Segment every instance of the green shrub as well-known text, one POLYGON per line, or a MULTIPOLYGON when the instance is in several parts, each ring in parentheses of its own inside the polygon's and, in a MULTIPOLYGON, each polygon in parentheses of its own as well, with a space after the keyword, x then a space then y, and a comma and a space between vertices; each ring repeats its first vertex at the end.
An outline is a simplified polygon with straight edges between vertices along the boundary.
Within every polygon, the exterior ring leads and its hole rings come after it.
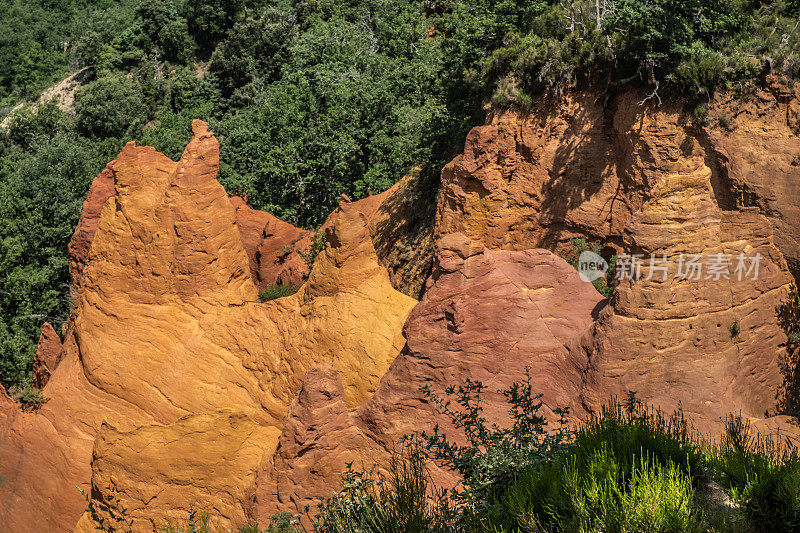
POLYGON ((386 475, 375 473, 375 468, 367 472, 354 470, 351 463, 342 476, 342 488, 322 504, 315 528, 318 533, 442 533, 452 530, 447 524, 452 518, 444 493, 435 491, 431 485, 430 475, 427 468, 427 458, 419 442, 411 440, 406 442, 392 454, 386 475), (429 487, 434 494, 431 500, 429 487))
POLYGON ((579 464, 576 456, 570 455, 559 467, 551 466, 521 477, 509 492, 509 506, 523 531, 596 531, 619 532, 629 531, 672 532, 702 531, 702 511, 698 508, 690 476, 671 463, 662 466, 646 455, 634 456, 632 464, 627 465, 606 446, 602 446, 592 451, 585 463, 579 464))
POLYGON ((547 420, 538 413, 542 406, 541 395, 534 394, 529 372, 526 368, 526 380, 501 391, 509 406, 509 414, 513 422, 510 427, 501 427, 487 420, 483 414, 482 397, 485 387, 482 383, 467 379, 464 385, 447 387, 446 394, 450 399, 440 398, 431 392, 429 387, 423 388, 423 393, 454 426, 464 433, 464 442, 449 439, 436 426, 431 434, 423 433, 423 439, 432 458, 440 464, 457 472, 462 478, 462 490, 452 493, 452 499, 462 511, 461 520, 463 527, 474 528, 483 523, 506 525, 514 522, 504 502, 506 490, 521 470, 538 468, 563 452, 567 434, 563 429, 565 410, 555 410, 561 417, 556 428, 547 431, 547 420))
POLYGON ((28 411, 35 411, 51 399, 45 396, 41 389, 35 388, 31 383, 27 377, 22 381, 22 386, 18 394, 19 396, 19 401, 24 409, 28 411))
POLYGON ((298 290, 299 286, 288 284, 273 284, 258 293, 260 301, 265 302, 295 294, 298 290))
POLYGON ((773 438, 754 437, 750 433, 749 423, 738 417, 729 417, 726 423, 726 429, 721 446, 715 458, 715 462, 721 484, 730 489, 734 500, 741 505, 743 513, 766 531, 797 531, 800 527, 800 459, 795 448, 789 447, 773 438))
POLYGON ((319 231, 311 237, 311 244, 304 250, 298 250, 297 252, 310 268, 313 266, 319 253, 325 249, 327 238, 324 231, 319 231))
POLYGON ((695 485, 699 484, 705 474, 702 449, 691 438, 685 421, 679 412, 667 417, 656 411, 646 409, 636 400, 635 395, 629 395, 624 406, 614 401, 605 406, 599 415, 584 423, 576 433, 565 454, 544 466, 528 468, 520 474, 510 488, 507 499, 510 512, 525 531, 700 531, 705 517, 695 498, 695 485))

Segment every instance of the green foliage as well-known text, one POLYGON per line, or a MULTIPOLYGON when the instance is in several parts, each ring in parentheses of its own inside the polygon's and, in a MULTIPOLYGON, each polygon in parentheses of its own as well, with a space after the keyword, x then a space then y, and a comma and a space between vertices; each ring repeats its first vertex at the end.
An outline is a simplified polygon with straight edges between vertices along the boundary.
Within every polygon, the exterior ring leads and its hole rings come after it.
POLYGON ((196 47, 194 40, 190 37, 187 19, 180 14, 182 2, 175 0, 141 0, 136 9, 135 33, 138 38, 137 44, 146 52, 153 53, 156 57, 162 54, 167 59, 180 62, 186 62, 193 57, 196 47))
POLYGON ((696 505, 691 478, 672 463, 661 466, 646 456, 635 457, 632 466, 626 468, 607 447, 601 446, 588 457, 586 462, 578 465, 576 458, 571 457, 557 470, 538 471, 521 477, 509 493, 509 505, 523 531, 607 531, 612 532, 633 531, 676 532, 703 531, 702 518, 696 505), (539 496, 545 496, 543 500, 534 500, 539 496))
POLYGON ((326 233, 323 231, 318 231, 312 236, 310 245, 304 250, 298 250, 297 252, 310 268, 312 268, 315 262, 317 257, 325 248, 327 240, 326 233))
POLYGON ((475 58, 487 58, 482 67, 472 65, 472 78, 492 93, 495 104, 528 107, 532 96, 541 93, 558 94, 578 84, 581 79, 599 79, 601 74, 613 81, 627 83, 635 80, 650 93, 648 98, 660 102, 659 92, 668 87, 694 100, 708 100, 712 91, 737 83, 757 80, 772 68, 792 78, 800 72, 800 35, 796 21, 798 11, 786 2, 757 3, 748 1, 658 0, 612 0, 598 3, 588 0, 577 1, 539 4, 532 17, 523 18, 529 24, 519 24, 502 34, 500 39, 485 39, 482 43, 490 45, 482 50, 471 49, 475 58))
POLYGON ((8 118, 8 124, 6 128, 7 140, 12 144, 24 150, 31 150, 38 141, 48 139, 57 133, 70 131, 74 126, 72 117, 60 109, 55 102, 51 100, 35 109, 24 107, 12 113, 8 118))
POLYGON ((222 38, 244 10, 246 4, 245 0, 185 0, 183 7, 185 19, 189 21, 189 27, 192 35, 201 37, 207 42, 214 42, 222 38))
POLYGON ((121 74, 107 74, 79 90, 75 96, 75 109, 77 126, 85 134, 96 137, 121 137, 127 135, 137 136, 149 118, 149 111, 144 102, 144 94, 139 82, 121 74))
POLYGON ((342 475, 342 488, 322 504, 315 528, 318 533, 391 533, 428 532, 433 533, 451 531, 446 524, 451 517, 448 505, 443 493, 437 493, 433 500, 429 499, 430 475, 427 469, 427 460, 420 443, 408 440, 401 449, 393 454, 386 474, 375 473, 374 469, 368 472, 354 470, 351 463, 342 475))
POLYGON ((61 131, 56 127, 48 132, 47 125, 59 122, 48 117, 52 112, 41 108, 39 113, 25 116, 25 120, 34 124, 27 135, 14 135, 27 149, 13 143, 5 146, 0 161, 0 270, 3 274, 0 278, 0 378, 5 385, 20 384, 29 372, 41 326, 47 320, 58 329, 70 311, 70 297, 66 249, 79 217, 84 196, 91 180, 121 148, 121 142, 92 142, 61 131))
POLYGON ((273 284, 258 293, 260 301, 264 302, 291 295, 296 293, 299 288, 299 286, 287 284, 273 284))
POLYGON ((566 436, 563 426, 567 410, 554 410, 561 418, 557 427, 547 430, 546 419, 538 413, 542 406, 541 395, 534 394, 528 369, 523 383, 514 383, 509 389, 501 391, 509 406, 508 413, 512 421, 511 427, 501 427, 487 420, 483 413, 482 398, 485 388, 482 383, 468 379, 464 385, 447 387, 446 392, 448 399, 439 398, 426 386, 423 393, 453 425, 464 433, 465 443, 453 441, 440 431, 437 425, 431 434, 422 433, 427 449, 435 460, 461 475, 463 490, 453 492, 453 499, 464 511, 462 521, 474 528, 479 523, 503 524, 512 520, 503 501, 505 492, 520 471, 540 467, 562 451, 566 436))
POLYGON ((636 400, 635 395, 630 395, 624 405, 613 402, 604 407, 600 414, 583 425, 575 435, 567 453, 542 467, 528 469, 517 478, 508 493, 508 504, 514 517, 525 531, 703 531, 704 514, 695 498, 695 486, 704 474, 703 453, 688 433, 687 424, 679 412, 666 419, 659 411, 648 411, 636 400))
MULTIPOLYGON (((36 388, 31 383, 27 376, 23 381, 22 386, 18 393, 18 399, 24 410, 33 411, 38 409, 50 399, 45 396, 41 390, 36 388)), ((12 395, 16 392, 12 388, 12 395)))
MULTIPOLYGON (((613 254, 608 261, 608 269, 605 276, 592 281, 593 285, 598 292, 606 298, 612 298, 614 291, 613 286, 617 256, 613 254)), ((573 248, 571 252, 564 259, 577 270, 580 256, 584 251, 590 251, 600 256, 601 251, 599 243, 588 244, 584 238, 571 238, 570 242, 573 248)))
POLYGON ((44 87, 65 77, 73 59, 77 59, 78 66, 92 55, 88 46, 95 35, 97 42, 106 42, 125 28, 131 21, 135 0, 123 0, 112 2, 105 0, 6 0, 0 4, 0 108, 11 105, 21 99, 32 98, 44 87))
POLYGON ((726 423, 726 429, 720 449, 715 460, 721 484, 730 489, 734 500, 742 506, 743 513, 766 531, 797 531, 800 526, 800 459, 795 448, 789 447, 773 438, 754 437, 750 432, 749 423, 738 417, 729 417, 726 423))
POLYGON ((293 28, 291 16, 276 8, 248 26, 237 26, 212 57, 211 70, 221 78, 223 94, 233 94, 233 103, 247 103, 243 108, 231 111, 216 127, 226 140, 221 144, 221 180, 226 187, 244 192, 255 207, 267 210, 302 227, 318 226, 335 206, 343 192, 356 199, 384 190, 421 161, 429 161, 445 129, 446 105, 433 91, 438 79, 438 48, 423 39, 423 22, 406 2, 393 1, 373 8, 388 12, 386 20, 360 17, 354 21, 339 15, 328 20, 316 20, 300 33, 293 28), (228 55, 227 50, 245 52, 262 41, 276 37, 296 36, 284 43, 274 41, 265 47, 268 55, 254 60, 228 55), (281 71, 264 63, 284 56, 288 60, 281 71), (254 43, 240 33, 251 28, 256 36, 254 43))
POLYGON ((289 59, 289 47, 291 39, 297 30, 296 17, 289 5, 281 2, 277 2, 265 10, 258 18, 249 17, 235 25, 228 33, 226 37, 215 49, 211 57, 209 68, 214 75, 219 88, 224 98, 233 100, 228 104, 240 105, 257 92, 259 84, 275 82, 280 76, 281 69, 289 59))

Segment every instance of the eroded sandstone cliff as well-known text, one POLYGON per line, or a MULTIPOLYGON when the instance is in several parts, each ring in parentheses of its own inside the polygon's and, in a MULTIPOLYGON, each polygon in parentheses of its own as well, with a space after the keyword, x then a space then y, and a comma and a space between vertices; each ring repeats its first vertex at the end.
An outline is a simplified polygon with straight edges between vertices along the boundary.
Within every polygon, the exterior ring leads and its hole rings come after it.
MULTIPOLYGON (((367 221, 362 213, 345 205, 333 215, 328 234, 329 244, 301 290, 291 297, 260 303, 237 225, 235 209, 216 179, 219 146, 203 122, 195 121, 193 137, 179 163, 173 162, 151 148, 128 145, 110 166, 116 192, 103 205, 82 273, 75 307, 65 336, 61 358, 43 392, 50 400, 36 413, 15 413, 2 447, 0 466, 4 481, 0 488, 0 522, 7 531, 71 530, 86 506, 76 484, 97 498, 99 509, 107 509, 102 478, 106 463, 96 464, 93 489, 88 491, 94 447, 98 460, 126 453, 141 435, 139 427, 156 425, 164 441, 185 439, 192 426, 184 417, 228 408, 248 423, 233 425, 250 433, 257 424, 261 454, 249 452, 242 457, 253 470, 276 438, 289 406, 308 368, 326 361, 345 376, 345 398, 350 406, 365 402, 404 343, 399 329, 416 300, 394 290, 372 247, 367 221), (103 446, 95 446, 96 435, 113 431, 116 436, 103 446)), ((148 460, 160 474, 148 479, 153 492, 165 489, 173 479, 189 475, 184 466, 226 472, 229 456, 213 453, 196 457, 202 464, 172 462, 173 447, 148 449, 148 460)), ((124 508, 147 507, 148 518, 159 518, 189 509, 171 500, 162 506, 146 506, 150 493, 123 490, 125 476, 117 471, 111 483, 121 491, 124 508)), ((221 512, 229 525, 240 502, 231 502, 232 508, 221 512)), ((230 483, 242 485, 237 473, 231 472, 230 483)), ((129 463, 133 480, 139 463, 129 463)))
MULTIPOLYGON (((635 390, 642 400, 669 410, 680 405, 699 429, 716 433, 725 414, 736 410, 762 428, 797 432, 790 417, 779 415, 786 376, 779 362, 788 355, 776 312, 793 290, 789 266, 800 263, 797 172, 800 150, 797 93, 774 84, 747 102, 718 99, 710 105, 710 124, 698 124, 683 106, 641 104, 633 92, 576 92, 527 112, 497 112, 469 134, 464 152, 444 169, 437 203, 414 174, 382 194, 351 203, 346 197, 322 227, 328 244, 310 269, 300 253, 310 245, 313 232, 296 228, 227 195, 216 179, 219 147, 204 123, 195 121, 193 137, 179 163, 133 142, 94 180, 69 250, 76 304, 61 341, 44 326, 37 369, 49 401, 35 412, 23 412, 0 388, 0 530, 95 531, 100 520, 121 520, 135 531, 165 518, 184 519, 192 506, 210 509, 224 528, 267 519, 278 509, 295 512, 331 492, 347 462, 371 464, 385 460, 399 437, 441 424, 446 433, 455 434, 419 390, 425 384, 441 396, 446 386, 477 378, 488 386, 486 415, 504 421, 505 407, 497 390, 523 378, 527 366, 551 420, 554 408, 569 407, 574 421, 595 411, 611 396, 635 390), (600 242, 604 255, 633 252, 642 256, 641 278, 620 280, 612 300, 605 300, 563 259, 574 236, 600 242), (759 276, 685 279, 675 274, 681 256, 761 256, 759 276), (257 291, 273 283, 303 284, 295 295, 261 303, 257 291), (664 271, 649 268, 650 254, 672 265, 664 271), (95 513, 88 512, 76 484, 89 495, 95 513)), ((452 474, 440 470, 438 480, 452 482, 452 474)))

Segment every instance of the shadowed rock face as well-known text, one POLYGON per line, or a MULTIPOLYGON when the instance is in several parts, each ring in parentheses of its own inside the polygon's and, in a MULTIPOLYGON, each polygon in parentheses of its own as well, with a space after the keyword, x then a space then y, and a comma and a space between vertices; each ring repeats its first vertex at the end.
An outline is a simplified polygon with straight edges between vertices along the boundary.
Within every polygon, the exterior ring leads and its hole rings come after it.
MULTIPOLYGON (((325 361, 344 375, 344 399, 350 406, 365 402, 402 346, 401 326, 416 301, 392 289, 386 270, 378 264, 364 215, 345 204, 331 216, 327 249, 320 255, 306 284, 295 295, 266 303, 259 302, 231 202, 215 178, 218 164, 218 144, 203 122, 194 121, 194 136, 178 163, 149 148, 129 144, 110 166, 116 192, 103 205, 61 351, 61 358, 43 392, 50 400, 36 413, 10 412, 11 424, 0 445, 0 522, 8 531, 70 530, 87 506, 74 486, 89 490, 93 449, 99 453, 92 495, 103 513, 116 500, 123 508, 140 509, 147 505, 148 516, 156 519, 187 511, 191 498, 219 486, 247 486, 247 479, 236 480, 237 472, 226 473, 227 457, 221 453, 197 454, 183 462, 170 460, 177 449, 190 450, 192 422, 176 422, 183 417, 226 409, 248 421, 225 429, 230 448, 251 450, 237 456, 239 471, 255 468, 274 445, 288 409, 308 368, 325 361), (170 487, 176 479, 188 480, 202 468, 232 477, 188 491, 185 499, 152 500, 152 495, 170 487), (148 469, 141 471, 135 458, 142 426, 159 426, 151 432, 166 445, 147 450, 148 469), (113 474, 114 490, 104 485, 109 469, 130 468, 113 474), (109 437, 95 448, 98 432, 109 437), (166 444, 174 440, 187 444, 176 449, 166 444), (249 445, 250 435, 257 435, 258 444, 249 445), (100 430, 104 420, 113 430, 100 430), (136 488, 146 481, 148 490, 136 488)), ((242 492, 233 491, 224 528, 235 518, 242 492)), ((210 428, 227 423, 209 420, 210 428)))
MULTIPOLYGON (((364 460, 366 464, 385 459, 395 442, 404 435, 430 430, 437 421, 449 435, 457 432, 437 416, 419 389, 427 384, 436 395, 443 396, 446 386, 464 383, 466 379, 480 380, 487 386, 485 413, 492 420, 507 420, 507 407, 498 391, 523 378, 528 366, 537 391, 543 393, 544 413, 552 420, 557 419, 549 409, 573 405, 579 396, 581 378, 585 368, 592 316, 605 300, 567 263, 546 250, 508 251, 490 250, 458 233, 438 240, 437 263, 426 294, 411 313, 404 327, 406 347, 390 367, 371 399, 362 407, 348 409, 342 397, 341 378, 331 366, 317 367, 308 373, 301 394, 293 404, 273 461, 266 465, 259 477, 252 514, 263 524, 276 507, 298 511, 318 497, 328 496, 346 462, 364 460)), ((440 479, 452 481, 448 474, 439 471, 440 479)))
POLYGON ((466 140, 465 150, 444 168, 436 218, 436 236, 459 232, 492 248, 509 249, 548 248, 562 254, 570 249, 569 238, 585 236, 616 243, 631 215, 641 203, 641 196, 626 169, 624 140, 613 130, 614 111, 594 93, 570 95, 557 105, 543 105, 526 116, 511 112, 501 112, 490 117, 487 125, 473 128, 466 140))
POLYGON ((773 230, 775 243, 785 257, 796 279, 800 279, 800 135, 800 83, 788 88, 770 77, 766 89, 758 90, 748 98, 739 100, 723 94, 717 96, 710 107, 707 145, 711 156, 708 164, 719 177, 719 182, 729 190, 728 204, 738 207, 756 206, 761 214, 766 216, 773 230))

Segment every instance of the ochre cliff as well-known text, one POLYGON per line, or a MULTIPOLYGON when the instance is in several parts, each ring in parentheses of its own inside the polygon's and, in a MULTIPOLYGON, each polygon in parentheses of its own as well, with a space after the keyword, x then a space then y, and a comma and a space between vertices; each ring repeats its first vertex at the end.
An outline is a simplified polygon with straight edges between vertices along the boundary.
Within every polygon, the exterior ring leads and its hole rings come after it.
MULTIPOLYGON (((402 346, 401 325, 416 301, 394 290, 372 247, 367 221, 361 213, 344 204, 331 218, 327 248, 319 257, 307 283, 293 297, 260 303, 237 226, 235 210, 216 178, 219 146, 203 122, 195 121, 193 138, 177 164, 150 148, 128 145, 110 166, 116 192, 104 203, 82 275, 75 308, 67 329, 60 361, 43 391, 49 401, 35 413, 15 413, 0 455, 0 523, 9 531, 41 530, 64 531, 72 528, 87 505, 75 487, 89 488, 93 448, 109 459, 94 470, 97 478, 115 454, 124 454, 138 427, 158 425, 165 442, 191 431, 191 422, 175 422, 187 416, 228 409, 247 423, 234 424, 230 431, 257 431, 262 452, 273 446, 289 406, 308 368, 326 361, 345 376, 345 396, 349 406, 364 402, 402 346), (104 446, 94 447, 98 432, 117 435, 104 446)), ((154 491, 187 473, 168 456, 175 451, 167 446, 147 451, 154 470, 163 469, 149 481, 154 491)), ((146 510, 153 519, 189 509, 172 500, 146 510)), ((228 459, 223 453, 197 457, 206 463, 187 467, 223 470, 228 459)), ((122 489, 123 474, 116 474, 125 507, 135 509, 140 492, 122 489)), ((263 456, 251 451, 238 457, 254 469, 263 456)), ((94 493, 102 510, 108 507, 100 486, 94 493)), ((245 438, 233 435, 230 446, 244 446, 245 438)), ((232 471, 230 483, 246 486, 246 479, 236 480, 232 471)), ((234 510, 221 515, 234 518, 234 510)))
POLYGON ((419 389, 429 385, 432 392, 442 398, 448 385, 465 383, 466 379, 478 380, 487 385, 485 415, 492 420, 505 420, 507 407, 498 391, 523 378, 527 366, 545 404, 544 413, 554 420, 551 408, 570 406, 578 399, 593 315, 602 305, 602 297, 564 260, 545 250, 509 251, 489 250, 459 234, 451 234, 437 241, 437 260, 428 290, 403 327, 407 345, 393 363, 372 398, 362 407, 348 409, 342 393, 341 376, 328 364, 310 371, 301 393, 292 406, 273 461, 266 465, 258 479, 252 516, 263 524, 277 507, 295 512, 330 492, 347 462, 363 460, 365 464, 385 459, 400 437, 431 429, 437 421, 450 436, 457 433, 443 420, 437 420, 435 411, 419 389))
MULTIPOLYGON (((800 141, 791 131, 788 96, 782 104, 768 91, 761 92, 756 104, 743 105, 737 116, 743 128, 723 132, 715 122, 705 126, 694 123, 691 114, 679 104, 640 105, 634 92, 600 95, 590 92, 568 95, 555 106, 545 103, 526 114, 500 112, 468 135, 465 151, 444 169, 437 213, 436 235, 458 231, 493 248, 521 250, 543 246, 564 254, 571 250, 570 238, 581 237, 601 243, 605 257, 618 252, 642 255, 642 280, 622 282, 597 324, 582 400, 593 411, 612 394, 620 395, 635 389, 643 400, 671 409, 680 403, 702 429, 716 431, 726 413, 739 410, 756 420, 775 413, 781 399, 776 396, 784 381, 777 364, 785 355, 785 334, 779 327, 776 309, 788 300, 792 282, 781 249, 793 260, 799 220, 791 215, 800 193, 787 168, 791 167, 765 155, 771 153, 766 146, 774 136, 782 153, 800 155, 800 141), (731 274, 739 255, 762 257, 758 279, 708 279, 690 280, 676 278, 679 259, 700 253, 706 263, 718 254, 732 257, 731 274), (787 194, 779 201, 747 201, 741 190, 753 190, 755 176, 787 194), (749 167, 741 163, 742 153, 731 148, 756 140, 764 147, 759 157, 748 156, 749 167), (649 274, 650 255, 671 263, 665 280, 649 274)), ((717 117, 723 104, 714 102, 710 116, 717 117)))
MULTIPOLYGON (((220 530, 257 520, 263 526, 277 509, 297 512, 333 491, 346 464, 383 462, 401 436, 440 426, 448 435, 455 433, 419 390, 427 384, 436 395, 470 377, 487 385, 486 415, 502 422, 507 416, 499 390, 523 379, 526 367, 552 421, 554 408, 569 407, 573 422, 594 412, 612 396, 635 390, 641 400, 668 410, 680 406, 699 430, 718 435, 724 415, 738 411, 764 431, 798 432, 792 418, 780 415, 787 376, 780 363, 788 356, 777 313, 792 291, 791 267, 799 274, 800 104, 797 91, 772 82, 744 102, 721 95, 709 104, 709 122, 700 125, 683 105, 644 103, 632 90, 575 92, 525 111, 496 111, 469 133, 463 153, 445 167, 436 199, 418 171, 383 193, 353 203, 345 197, 322 227, 328 243, 310 270, 302 255, 314 234, 249 207, 243 198, 229 197, 217 181, 218 144, 205 124, 195 120, 193 137, 179 163, 131 142, 93 183, 68 252, 76 304, 61 340, 44 326, 36 373, 49 400, 37 411, 25 412, 0 388, 0 530, 96 531, 98 517, 138 530, 154 521, 186 519, 190 507, 204 507, 218 517, 220 530), (641 278, 621 280, 607 301, 564 260, 574 236, 600 243, 603 255, 641 254, 641 278), (759 276, 686 279, 676 271, 682 258, 695 254, 707 260, 720 254, 731 258, 760 256, 759 276), (303 284, 294 296, 259 302, 258 291, 273 283, 303 284), (650 267, 650 256, 670 264, 664 272, 650 267), (89 514, 76 484, 90 496, 94 512, 89 514)), ((435 471, 438 481, 453 481, 452 473, 435 471)))
MULTIPOLYGON (((399 437, 439 425, 451 431, 418 390, 424 384, 440 394, 444 386, 479 378, 492 392, 522 378, 522 367, 531 366, 534 388, 544 395, 545 411, 566 406, 578 417, 595 412, 613 395, 620 398, 633 389, 648 404, 670 410, 681 406, 695 427, 712 438, 719 435, 725 415, 739 412, 759 428, 796 439, 799 432, 790 417, 778 416, 785 377, 778 364, 786 356, 785 333, 779 326, 778 310, 790 296, 792 281, 783 255, 772 239, 790 213, 773 214, 741 203, 731 185, 736 176, 721 169, 719 150, 710 139, 721 132, 693 124, 684 108, 640 106, 634 93, 602 98, 588 93, 567 96, 555 107, 549 104, 528 114, 499 113, 469 134, 464 152, 444 169, 436 217, 438 259, 424 296, 404 326, 406 345, 366 405, 350 410, 342 400, 338 372, 326 365, 312 370, 291 409, 275 455, 258 476, 251 515, 262 522, 276 507, 296 512, 326 494, 347 462, 363 460, 366 465, 386 458, 399 437), (601 242, 604 253, 642 254, 641 278, 621 280, 610 303, 600 298, 588 284, 570 280, 570 268, 553 254, 530 248, 545 247, 565 255, 574 236, 601 242), (680 258, 695 254, 707 263, 719 253, 732 260, 728 277, 683 279, 676 272, 680 258), (738 256, 760 258, 758 276, 734 273, 738 256), (671 264, 666 273, 649 269, 651 255, 671 264)), ((486 408, 490 419, 504 419, 498 395, 488 394, 486 408)), ((800 155, 800 144, 790 136, 785 142, 800 155)))

